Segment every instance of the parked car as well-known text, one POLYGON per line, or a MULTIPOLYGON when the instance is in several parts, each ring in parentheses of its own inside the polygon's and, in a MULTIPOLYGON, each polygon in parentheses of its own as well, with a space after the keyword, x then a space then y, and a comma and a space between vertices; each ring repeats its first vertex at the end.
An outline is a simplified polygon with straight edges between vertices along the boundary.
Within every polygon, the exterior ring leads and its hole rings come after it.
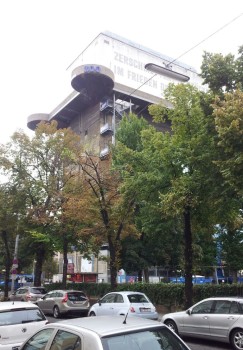
POLYGON ((30 301, 35 303, 35 302, 47 293, 46 289, 43 287, 36 287, 26 286, 24 287, 18 288, 14 293, 10 295, 9 300, 18 301, 30 301))
POLYGON ((47 294, 37 301, 37 304, 45 314, 52 314, 55 318, 59 318, 61 315, 74 314, 79 315, 79 316, 83 315, 87 316, 90 306, 89 298, 87 296, 83 291, 73 290, 54 290, 47 293, 47 294))
POLYGON ((230 343, 235 350, 243 349, 243 298, 233 297, 216 297, 205 299, 199 302, 185 311, 165 314, 161 321, 167 325, 168 327, 181 336, 188 336, 225 342, 230 343))
POLYGON ((20 350, 39 349, 72 349, 79 350, 83 349, 102 350, 146 350, 150 349, 155 350, 190 350, 188 346, 173 332, 167 327, 159 322, 135 317, 126 318, 126 316, 99 316, 101 317, 81 318, 70 319, 49 324, 45 326, 39 331, 32 335, 22 346, 20 350))
POLYGON ((89 309, 89 316, 115 315, 121 315, 136 316, 156 320, 158 319, 158 314, 155 307, 152 303, 144 293, 128 291, 123 291, 119 292, 112 292, 107 294, 103 297, 89 309))
POLYGON ((0 303, 0 349, 9 350, 13 350, 18 349, 23 342, 32 334, 41 328, 49 322, 37 305, 27 302, 13 302, 7 301, 0 303))

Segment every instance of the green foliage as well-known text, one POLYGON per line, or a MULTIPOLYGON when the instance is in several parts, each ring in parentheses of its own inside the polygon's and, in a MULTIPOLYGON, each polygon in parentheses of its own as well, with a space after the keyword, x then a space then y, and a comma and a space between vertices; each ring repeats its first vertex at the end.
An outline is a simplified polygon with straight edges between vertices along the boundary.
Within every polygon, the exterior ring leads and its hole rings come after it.
POLYGON ((234 55, 230 54, 224 56, 218 53, 214 54, 206 52, 204 52, 202 65, 201 66, 201 72, 202 70, 201 76, 204 80, 204 83, 208 85, 211 90, 215 93, 222 93, 224 89, 227 91, 231 91, 235 87, 236 77, 236 63, 234 57, 234 55))
POLYGON ((232 92, 238 85, 242 90, 243 84, 243 46, 241 46, 238 51, 238 58, 231 54, 224 56, 218 53, 215 54, 207 52, 204 52, 203 59, 201 67, 201 76, 204 80, 204 84, 208 84, 208 86, 214 93, 219 95, 223 98, 224 92, 232 92))
MULTIPOLYGON (((165 307, 169 310, 179 310, 184 308, 185 296, 184 294, 185 290, 184 284, 156 283, 158 284, 138 283, 131 283, 118 284, 118 285, 115 291, 136 291, 145 293, 155 305, 161 305, 165 307)), ((243 284, 221 284, 217 285, 213 284, 207 284, 203 285, 193 285, 193 304, 198 302, 205 298, 219 296, 243 296, 243 284)), ((68 289, 83 290, 92 299, 96 300, 108 293, 113 291, 110 284, 106 283, 72 283, 68 285, 68 289)), ((46 285, 47 290, 60 289, 62 284, 55 283, 55 284, 46 285)))
POLYGON ((215 120, 218 136, 218 145, 221 152, 219 157, 216 162, 223 177, 241 199, 243 194, 243 182, 242 178, 243 170, 243 92, 238 89, 230 93, 225 94, 223 101, 218 98, 214 104, 214 110, 213 115, 215 116, 215 120))

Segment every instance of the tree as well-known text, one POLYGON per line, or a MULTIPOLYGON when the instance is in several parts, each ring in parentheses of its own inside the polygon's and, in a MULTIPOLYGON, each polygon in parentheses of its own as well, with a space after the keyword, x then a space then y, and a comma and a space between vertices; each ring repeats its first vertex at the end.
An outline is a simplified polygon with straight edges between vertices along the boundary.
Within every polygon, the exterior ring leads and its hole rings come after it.
POLYGON ((14 255, 16 237, 22 230, 22 223, 21 214, 23 207, 23 203, 21 193, 20 191, 18 192, 17 188, 7 183, 3 183, 0 187, 0 236, 1 240, 0 244, 2 248, 2 257, 1 257, 3 269, 5 270, 4 297, 7 298, 8 294, 8 282, 10 279, 12 272, 12 267, 14 255))
POLYGON ((93 209, 97 213, 93 217, 94 226, 93 224, 90 228, 85 227, 83 231, 92 233, 100 243, 108 243, 110 256, 109 266, 110 264, 111 287, 115 290, 117 283, 117 272, 121 266, 120 254, 121 252, 121 241, 126 235, 135 233, 136 232, 131 220, 134 209, 134 204, 132 200, 126 201, 121 195, 119 189, 120 177, 118 172, 111 168, 110 159, 101 161, 96 157, 86 153, 79 158, 79 165, 85 178, 85 181, 89 191, 90 197, 93 201, 93 209))
MULTIPOLYGON (((214 218, 212 212, 212 198, 216 184, 215 179, 221 177, 217 168, 212 162, 215 154, 213 120, 205 114, 206 106, 209 111, 207 99, 211 100, 192 86, 183 84, 175 86, 171 85, 168 90, 165 98, 173 104, 173 109, 168 110, 162 106, 155 105, 150 108, 150 112, 156 122, 164 123, 169 121, 171 125, 171 132, 159 132, 151 127, 141 128, 139 144, 143 146, 138 149, 130 148, 129 143, 119 139, 119 129, 117 135, 119 142, 117 146, 116 160, 120 167, 123 180, 124 192, 128 195, 132 188, 132 193, 136 193, 136 203, 142 203, 146 208, 157 205, 160 210, 161 222, 171 219, 178 220, 178 227, 183 228, 184 244, 185 298, 185 307, 191 306, 192 302, 193 241, 194 232, 199 226, 204 227, 208 226, 213 231, 214 218)), ((131 127, 137 128, 133 123, 133 117, 127 120, 131 127)), ((170 239, 174 241, 172 237, 174 231, 170 230, 170 239)), ((122 122, 120 127, 124 128, 122 122)))
POLYGON ((241 46, 238 51, 239 56, 236 59, 235 56, 231 54, 224 56, 218 53, 214 54, 208 52, 204 52, 203 57, 201 68, 201 76, 204 80, 204 84, 208 84, 210 90, 212 90, 214 94, 224 95, 224 92, 232 92, 237 86, 241 86, 243 89, 243 46, 241 46))
MULTIPOLYGON (((57 226, 63 211, 63 206, 65 202, 64 190, 76 173, 76 165, 73 156, 79 154, 80 148, 79 136, 69 129, 62 129, 57 130, 57 125, 55 121, 50 124, 40 123, 35 131, 35 136, 31 139, 22 132, 17 132, 12 136, 12 141, 2 148, 1 157, 0 161, 2 166, 8 174, 10 181, 14 186, 22 191, 25 205, 26 219, 31 237, 31 254, 35 254, 36 265, 35 278, 35 285, 39 285, 41 281, 42 266, 45 258, 52 254, 56 248, 54 244, 56 240, 51 227, 57 226)), ((66 237, 62 232, 63 243, 66 237)))
POLYGON ((242 113, 243 101, 242 89, 243 85, 243 46, 241 46, 238 52, 239 56, 235 59, 233 55, 228 55, 224 57, 222 55, 205 53, 203 58, 202 71, 201 75, 209 86, 216 95, 214 103, 212 105, 216 131, 216 145, 218 153, 215 163, 218 167, 223 179, 223 184, 221 187, 219 202, 222 206, 218 206, 218 215, 222 230, 221 239, 228 244, 223 244, 225 259, 233 274, 236 280, 237 271, 242 265, 240 254, 236 260, 234 254, 228 254, 236 250, 238 240, 238 247, 241 247, 240 234, 242 227, 242 203, 243 183, 242 179, 243 163, 243 140, 242 136, 243 132, 243 117, 242 113))
POLYGON ((218 136, 218 144, 220 151, 220 156, 216 163, 219 168, 221 173, 225 180, 235 192, 238 197, 242 199, 243 191, 243 182, 242 178, 243 170, 243 93, 240 89, 236 89, 234 92, 224 94, 224 99, 216 98, 214 105, 214 110, 213 114, 215 118, 215 123, 218 136))

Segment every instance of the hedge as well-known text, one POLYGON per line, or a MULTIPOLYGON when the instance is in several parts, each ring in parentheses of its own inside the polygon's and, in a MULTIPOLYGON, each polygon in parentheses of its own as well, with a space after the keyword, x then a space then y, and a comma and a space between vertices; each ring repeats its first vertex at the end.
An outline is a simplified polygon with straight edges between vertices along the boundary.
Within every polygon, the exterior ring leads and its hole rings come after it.
MULTIPOLYGON (((145 293, 155 305, 160 305, 164 306, 168 309, 182 309, 184 304, 184 284, 160 283, 155 284, 143 283, 125 283, 117 285, 116 291, 124 291, 128 290, 133 291, 137 291, 145 293)), ((202 285, 193 285, 193 304, 205 298, 217 296, 239 296, 243 297, 243 284, 206 284, 202 285)), ((91 298, 98 299, 107 293, 112 291, 110 283, 68 283, 68 289, 82 290, 91 298)), ((47 290, 62 289, 62 283, 55 283, 46 285, 45 286, 47 290)))

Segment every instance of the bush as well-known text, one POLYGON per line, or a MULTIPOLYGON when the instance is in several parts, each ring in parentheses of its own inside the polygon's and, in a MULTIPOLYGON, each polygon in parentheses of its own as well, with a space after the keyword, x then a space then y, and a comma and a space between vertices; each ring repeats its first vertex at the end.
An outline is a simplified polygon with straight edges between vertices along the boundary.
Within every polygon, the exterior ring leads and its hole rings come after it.
MULTIPOLYGON (((144 292, 149 298, 154 305, 161 305, 165 307, 169 310, 176 309, 183 309, 184 301, 184 284, 158 283, 154 284, 144 283, 130 283, 118 284, 116 291, 127 291, 125 290, 144 292)), ((243 284, 221 284, 217 285, 213 284, 206 284, 202 285, 193 285, 193 303, 196 303, 201 300, 209 297, 222 296, 243 296, 243 284)), ((67 289, 83 290, 90 298, 98 299, 107 293, 112 291, 110 283, 68 283, 67 289)), ((47 290, 62 289, 62 284, 60 283, 51 284, 45 285, 47 290)))

